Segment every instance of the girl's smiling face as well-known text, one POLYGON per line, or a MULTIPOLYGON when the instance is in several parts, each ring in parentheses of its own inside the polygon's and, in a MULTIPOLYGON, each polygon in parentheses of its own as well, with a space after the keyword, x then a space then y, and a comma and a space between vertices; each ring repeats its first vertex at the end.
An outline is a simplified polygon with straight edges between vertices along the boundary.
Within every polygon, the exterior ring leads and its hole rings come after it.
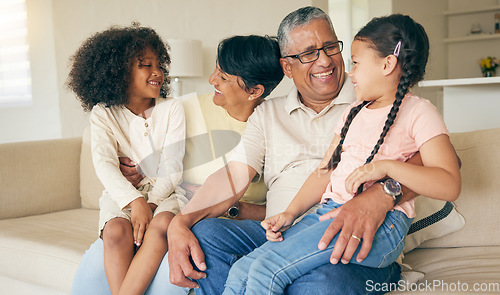
POLYGON ((352 79, 357 98, 359 100, 371 101, 376 100, 383 95, 381 84, 383 81, 384 75, 381 70, 384 68, 384 58, 380 57, 377 51, 370 46, 371 44, 367 42, 358 40, 354 40, 351 46, 351 57, 353 65, 349 75, 352 79))
POLYGON ((144 50, 142 55, 136 57, 133 61, 131 75, 132 79, 129 88, 129 102, 147 99, 156 98, 160 96, 160 91, 165 78, 160 61, 156 53, 149 47, 144 50))

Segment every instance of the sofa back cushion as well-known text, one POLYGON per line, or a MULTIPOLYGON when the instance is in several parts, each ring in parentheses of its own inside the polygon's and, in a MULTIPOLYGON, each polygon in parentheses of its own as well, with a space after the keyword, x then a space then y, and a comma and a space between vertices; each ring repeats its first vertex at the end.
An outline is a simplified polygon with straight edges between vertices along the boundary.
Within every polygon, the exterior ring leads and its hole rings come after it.
POLYGON ((82 139, 82 144, 80 162, 80 188, 81 202, 82 208, 93 209, 99 209, 99 199, 104 189, 104 187, 101 183, 96 174, 92 159, 91 151, 90 138, 90 127, 87 127, 84 131, 82 139))
POLYGON ((451 134, 451 140, 462 162, 461 172, 462 180, 462 190, 460 196, 455 202, 457 209, 464 217, 467 224, 460 230, 440 238, 427 241, 421 244, 419 248, 452 247, 483 246, 491 246, 500 245, 500 235, 496 234, 500 223, 498 215, 500 211, 500 190, 498 186, 500 178, 500 128, 451 134))
POLYGON ((1 189, 0 198, 0 219, 6 219, 66 210, 80 207, 80 198, 78 190, 79 174, 79 159, 81 144, 81 138, 62 139, 0 144, 0 185, 1 189))

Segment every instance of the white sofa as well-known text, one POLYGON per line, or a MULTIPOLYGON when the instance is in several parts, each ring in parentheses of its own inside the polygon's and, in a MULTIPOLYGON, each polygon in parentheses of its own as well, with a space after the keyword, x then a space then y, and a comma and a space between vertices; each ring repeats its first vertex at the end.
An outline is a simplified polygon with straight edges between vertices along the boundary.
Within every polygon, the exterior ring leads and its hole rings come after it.
MULTIPOLYGON (((102 188, 96 177, 91 163, 88 139, 69 139, 3 144, 0 146, 0 294, 69 294, 73 278, 83 253, 97 237, 98 201, 102 188)), ((461 195, 455 204, 467 222, 461 230, 443 237, 427 241, 406 255, 404 262, 414 267, 410 279, 431 282, 435 280, 445 283, 468 284, 470 294, 474 283, 490 284, 488 288, 495 288, 500 294, 500 218, 498 214, 500 210, 500 128, 451 135, 452 141, 462 161, 463 186, 461 195)), ((421 293, 428 293, 429 289, 423 291, 420 286, 421 293)), ((436 288, 443 294, 447 290, 436 288)), ((409 291, 399 287, 400 292, 409 291)), ((450 294, 458 293, 452 290, 450 294)))

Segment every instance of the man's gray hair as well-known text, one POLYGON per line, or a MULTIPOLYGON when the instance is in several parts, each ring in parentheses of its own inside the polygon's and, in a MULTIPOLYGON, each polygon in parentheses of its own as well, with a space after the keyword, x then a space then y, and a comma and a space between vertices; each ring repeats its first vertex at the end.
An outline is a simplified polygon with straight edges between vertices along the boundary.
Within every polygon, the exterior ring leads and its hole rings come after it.
POLYGON ((334 30, 333 25, 329 16, 323 11, 319 8, 310 6, 308 6, 296 10, 292 12, 285 17, 280 24, 277 37, 280 49, 281 55, 285 56, 289 54, 290 37, 290 33, 297 28, 306 25, 315 20, 322 19, 326 20, 329 24, 333 32, 334 30))

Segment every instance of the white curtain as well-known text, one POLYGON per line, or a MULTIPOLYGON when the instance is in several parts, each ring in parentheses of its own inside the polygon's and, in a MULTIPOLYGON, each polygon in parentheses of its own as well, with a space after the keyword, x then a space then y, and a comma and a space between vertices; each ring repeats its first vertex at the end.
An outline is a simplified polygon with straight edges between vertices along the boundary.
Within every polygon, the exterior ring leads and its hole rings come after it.
POLYGON ((31 79, 29 55, 26 5, 25 0, 1 0, 0 3, 0 104, 31 101, 31 79))

